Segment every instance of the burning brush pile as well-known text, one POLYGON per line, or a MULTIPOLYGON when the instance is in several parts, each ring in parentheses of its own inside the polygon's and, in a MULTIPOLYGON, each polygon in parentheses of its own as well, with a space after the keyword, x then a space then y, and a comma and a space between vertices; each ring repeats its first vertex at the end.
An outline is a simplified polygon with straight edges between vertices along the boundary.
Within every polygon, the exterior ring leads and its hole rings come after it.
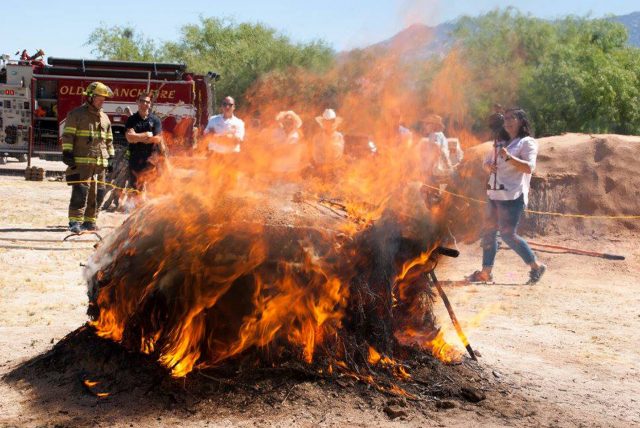
POLYGON ((445 342, 432 312, 434 297, 426 277, 440 257, 433 250, 442 244, 446 229, 447 198, 437 200, 407 173, 406 157, 362 159, 338 170, 329 178, 304 171, 294 174, 270 174, 267 154, 257 153, 254 158, 232 159, 210 158, 199 169, 186 170, 176 163, 150 187, 148 200, 108 237, 93 256, 85 271, 89 287, 89 312, 96 334, 153 357, 175 377, 187 376, 192 370, 213 367, 274 367, 294 361, 323 376, 348 376, 375 386, 380 390, 405 393, 397 384, 377 382, 384 376, 396 380, 410 379, 417 362, 460 359, 460 354, 445 342))

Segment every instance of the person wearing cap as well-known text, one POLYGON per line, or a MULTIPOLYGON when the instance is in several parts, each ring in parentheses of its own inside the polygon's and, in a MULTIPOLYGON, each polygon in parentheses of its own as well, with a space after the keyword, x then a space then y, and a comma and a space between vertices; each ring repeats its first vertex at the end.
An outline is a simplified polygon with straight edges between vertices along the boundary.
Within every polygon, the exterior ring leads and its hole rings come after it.
POLYGON ((112 89, 100 82, 92 82, 83 93, 86 97, 86 103, 70 111, 65 120, 62 138, 63 161, 67 166, 65 173, 67 183, 72 187, 68 216, 69 220, 69 230, 78 234, 84 230, 97 231, 98 208, 105 196, 105 170, 112 171, 115 152, 113 144, 113 137, 110 120, 107 115, 103 112, 102 107, 106 99, 113 96, 112 89))
POLYGON ((210 118, 204 131, 204 135, 214 135, 206 139, 208 143, 207 147, 209 152, 219 154, 240 153, 241 149, 241 144, 244 140, 245 132, 245 126, 244 121, 235 116, 235 101, 232 97, 228 96, 223 99, 221 106, 221 114, 215 115, 210 118))
POLYGON ((304 152, 304 147, 301 141, 302 135, 300 129, 302 125, 302 120, 293 110, 279 112, 276 116, 275 119, 279 126, 274 135, 271 149, 273 156, 271 166, 271 171, 278 173, 289 173, 301 170, 303 166, 304 152))
POLYGON ((449 154, 449 145, 447 139, 444 134, 444 124, 441 117, 434 114, 430 114, 422 121, 425 137, 421 139, 419 143, 422 173, 426 181, 433 183, 441 181, 450 175, 452 170, 452 166, 449 154))
POLYGON ((342 118, 338 117, 336 113, 333 109, 325 109, 322 115, 316 117, 315 119, 321 128, 321 132, 313 139, 311 151, 311 158, 313 166, 321 172, 326 172, 342 160, 344 152, 344 136, 337 129, 342 122, 342 118))

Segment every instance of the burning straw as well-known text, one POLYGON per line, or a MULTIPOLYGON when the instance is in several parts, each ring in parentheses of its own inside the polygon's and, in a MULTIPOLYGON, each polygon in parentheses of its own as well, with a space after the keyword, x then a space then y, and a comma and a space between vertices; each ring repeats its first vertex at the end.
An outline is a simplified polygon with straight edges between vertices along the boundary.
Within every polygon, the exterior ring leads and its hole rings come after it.
MULTIPOLYGON (((293 359, 329 372, 340 369, 365 380, 373 365, 391 370, 399 378, 410 376, 397 360, 417 351, 449 361, 457 354, 443 340, 432 311, 434 295, 424 279, 435 263, 430 253, 442 242, 448 224, 446 195, 438 199, 422 193, 419 144, 396 140, 401 106, 405 106, 404 120, 417 121, 422 115, 412 86, 398 84, 399 71, 393 59, 381 59, 357 80, 357 85, 342 94, 340 103, 347 115, 346 133, 368 129, 381 149, 377 155, 341 159, 321 173, 308 168, 273 169, 295 150, 280 150, 274 144, 270 120, 278 110, 295 109, 306 123, 300 133, 314 133, 312 120, 323 108, 308 108, 304 90, 297 99, 279 97, 276 88, 279 76, 266 77, 248 94, 247 123, 254 116, 262 128, 251 129, 240 153, 205 158, 206 137, 199 142, 195 158, 172 159, 172 169, 161 174, 148 188, 148 202, 137 210, 99 249, 85 271, 89 286, 89 314, 97 334, 121 343, 129 349, 152 355, 175 376, 185 376, 193 369, 237 362, 250 354, 257 364, 271 365, 293 359)), ((304 87, 310 78, 319 84, 349 70, 338 67, 320 79, 293 73, 287 76, 288 88, 304 87)))
POLYGON ((127 348, 154 355, 175 376, 184 376, 195 367, 214 366, 237 358, 249 351, 258 351, 263 362, 275 363, 290 358, 325 367, 343 365, 351 369, 365 365, 371 349, 388 357, 401 356, 403 346, 415 346, 440 355, 443 347, 431 309, 433 297, 420 275, 433 267, 426 256, 440 243, 443 233, 443 205, 429 207, 418 183, 387 174, 398 181, 386 184, 376 172, 385 164, 400 167, 398 159, 366 159, 353 163, 348 170, 338 171, 332 183, 314 176, 270 174, 263 156, 220 163, 220 159, 208 160, 205 167, 182 177, 164 176, 150 188, 152 198, 109 237, 92 258, 87 270, 92 324, 98 335, 123 343, 127 348), (369 186, 378 186, 382 192, 372 192, 370 201, 364 198, 369 186))

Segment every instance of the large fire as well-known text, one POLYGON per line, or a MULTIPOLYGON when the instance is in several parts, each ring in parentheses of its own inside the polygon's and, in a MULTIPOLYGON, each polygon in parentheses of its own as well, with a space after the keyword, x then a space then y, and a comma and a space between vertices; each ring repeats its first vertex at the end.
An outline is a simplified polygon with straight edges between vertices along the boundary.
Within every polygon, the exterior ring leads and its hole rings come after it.
MULTIPOLYGON (((366 381, 370 376, 364 368, 382 367, 401 379, 411 376, 399 360, 414 348, 448 362, 460 355, 445 342, 432 312, 434 294, 428 286, 426 273, 434 268, 433 250, 447 237, 449 199, 424 172, 418 134, 411 140, 397 137, 400 122, 420 120, 422 102, 411 85, 401 83, 404 72, 393 64, 394 59, 384 58, 361 64, 366 70, 341 97, 339 114, 346 120, 341 130, 357 138, 345 141, 345 157, 326 168, 307 168, 310 153, 305 150, 313 135, 304 135, 300 146, 281 147, 273 141, 277 127, 270 123, 279 110, 295 109, 306 123, 301 129, 310 134, 318 130, 313 118, 324 108, 310 107, 301 90, 326 81, 340 83, 358 70, 343 65, 319 78, 293 73, 286 76, 289 96, 283 98, 274 92, 276 80, 263 79, 246 97, 247 138, 240 153, 207 156, 208 137, 201 138, 193 157, 172 157, 159 176, 149 184, 146 201, 101 245, 87 268, 91 323, 99 335, 153 356, 175 376, 184 376, 195 368, 215 366, 249 355, 267 365, 294 358, 330 374, 336 369, 366 381), (379 150, 374 154, 367 137, 373 136, 379 150), (299 86, 301 97, 290 95, 299 86)), ((438 103, 456 122, 461 124, 465 106, 454 99, 438 103)), ((456 82, 435 78, 437 86, 430 89, 446 99, 456 82)), ((446 64, 446 74, 455 74, 455 61, 446 64)))
POLYGON ((271 172, 269 150, 255 150, 248 156, 185 158, 186 166, 176 162, 150 186, 149 197, 97 251, 86 271, 90 286, 90 314, 98 335, 123 343, 126 347, 153 355, 176 376, 184 376, 195 367, 214 366, 254 348, 271 362, 283 358, 298 358, 308 363, 339 367, 339 362, 371 359, 361 348, 386 355, 377 359, 406 377, 404 369, 383 359, 398 353, 399 345, 416 345, 443 359, 450 359, 449 346, 443 343, 431 311, 432 295, 422 275, 434 266, 428 255, 443 239, 445 203, 431 204, 412 171, 412 151, 394 152, 405 156, 368 156, 337 167, 329 178, 304 171, 284 174, 271 172), (194 168, 194 158, 202 163, 194 168))

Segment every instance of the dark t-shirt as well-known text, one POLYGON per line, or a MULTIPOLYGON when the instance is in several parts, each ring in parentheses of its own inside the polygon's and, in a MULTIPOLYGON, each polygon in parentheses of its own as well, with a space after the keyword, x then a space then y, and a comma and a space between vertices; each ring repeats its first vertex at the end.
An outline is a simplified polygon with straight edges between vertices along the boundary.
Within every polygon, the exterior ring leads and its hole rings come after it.
MULTIPOLYGON (((129 163, 130 167, 135 170, 140 170, 148 167, 148 160, 152 154, 158 150, 158 144, 138 143, 129 143, 129 150, 130 154, 129 163)), ((137 112, 127 119, 125 127, 125 132, 132 128, 137 133, 148 132, 152 132, 154 136, 159 135, 162 130, 162 125, 160 119, 156 116, 150 113, 144 120, 137 112)))

